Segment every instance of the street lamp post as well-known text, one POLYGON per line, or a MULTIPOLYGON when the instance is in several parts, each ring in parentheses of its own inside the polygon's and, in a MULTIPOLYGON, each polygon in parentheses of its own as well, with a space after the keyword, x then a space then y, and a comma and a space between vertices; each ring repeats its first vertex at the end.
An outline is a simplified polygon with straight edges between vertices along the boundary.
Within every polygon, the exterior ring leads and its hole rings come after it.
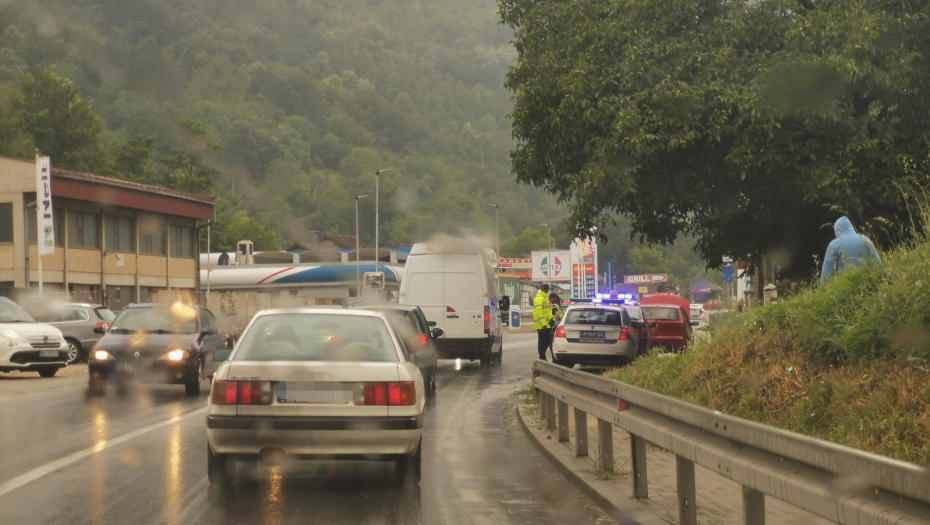
POLYGON ((551 226, 547 223, 541 223, 541 225, 547 227, 547 234, 548 256, 547 260, 548 264, 547 271, 548 283, 551 290, 552 284, 552 280, 551 269, 553 265, 552 255, 551 236, 551 226))
POLYGON ((495 220, 496 242, 496 254, 498 258, 500 258, 499 245, 499 206, 496 204, 488 204, 495 209, 495 220))
POLYGON ((360 298, 361 283, 360 274, 360 256, 359 252, 360 248, 359 233, 359 199, 367 197, 369 195, 360 195, 355 198, 356 218, 356 249, 357 283, 357 298, 360 298))
POLYGON ((378 264, 380 256, 379 231, 379 186, 380 174, 392 170, 389 168, 376 171, 376 227, 375 260, 375 272, 378 272, 378 264))

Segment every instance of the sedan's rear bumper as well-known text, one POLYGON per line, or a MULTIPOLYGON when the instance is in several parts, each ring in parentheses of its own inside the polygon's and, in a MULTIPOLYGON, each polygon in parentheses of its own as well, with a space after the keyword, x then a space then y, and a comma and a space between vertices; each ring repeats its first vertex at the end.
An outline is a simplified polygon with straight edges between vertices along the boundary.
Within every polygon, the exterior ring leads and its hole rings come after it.
POLYGON ((400 417, 263 417, 217 416, 209 415, 207 419, 207 430, 208 440, 213 451, 222 454, 257 455, 268 449, 278 449, 287 455, 307 457, 356 457, 360 459, 380 459, 386 457, 412 454, 419 443, 423 425, 422 416, 400 417))

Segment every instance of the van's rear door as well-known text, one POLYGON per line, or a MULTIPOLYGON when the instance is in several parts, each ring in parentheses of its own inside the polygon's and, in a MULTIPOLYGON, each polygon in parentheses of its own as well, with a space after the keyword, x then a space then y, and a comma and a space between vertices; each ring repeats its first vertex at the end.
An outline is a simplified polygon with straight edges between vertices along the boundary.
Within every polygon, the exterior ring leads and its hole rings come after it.
POLYGON ((468 338, 472 339, 484 337, 484 310, 483 295, 480 276, 476 272, 459 271, 453 267, 447 267, 444 276, 444 301, 447 307, 445 314, 444 330, 446 338, 468 338))
POLYGON ((406 285, 406 295, 403 303, 420 306, 428 322, 435 322, 435 326, 445 331, 446 309, 444 298, 444 275, 441 267, 426 271, 408 272, 405 278, 408 281, 406 285))

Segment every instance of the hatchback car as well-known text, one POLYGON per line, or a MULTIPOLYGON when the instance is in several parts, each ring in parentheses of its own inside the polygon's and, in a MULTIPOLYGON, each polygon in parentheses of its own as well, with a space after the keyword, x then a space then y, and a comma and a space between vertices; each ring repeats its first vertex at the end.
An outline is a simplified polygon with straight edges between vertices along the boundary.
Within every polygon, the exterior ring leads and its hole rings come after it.
POLYGON ((706 321, 707 319, 704 304, 696 303, 692 303, 690 306, 689 316, 692 322, 698 322, 692 325, 700 329, 706 326, 706 321))
POLYGON ((431 396, 435 393, 436 385, 436 373, 438 365, 438 355, 435 349, 435 340, 443 335, 443 329, 436 327, 431 327, 428 322, 420 307, 411 305, 373 305, 357 307, 363 309, 377 311, 384 313, 392 327, 399 337, 411 361, 417 365, 423 377, 427 395, 431 396))
POLYGON ((663 346, 669 351, 684 349, 692 343, 693 339, 692 325, 696 325, 696 322, 691 322, 688 313, 683 307, 675 305, 650 305, 641 306, 645 319, 656 323, 658 325, 653 330, 655 344, 663 346))
POLYGON ((188 395, 195 396, 201 393, 203 380, 212 376, 219 364, 213 360, 213 351, 227 346, 224 337, 220 335, 214 314, 202 306, 191 306, 178 302, 169 306, 158 304, 132 304, 122 310, 107 330, 95 328, 98 333, 105 333, 95 346, 88 361, 89 389, 90 394, 104 394, 108 381, 123 384, 128 380, 185 385, 188 395))
POLYGON ((638 339, 629 315, 622 306, 571 305, 565 312, 562 320, 556 329, 553 347, 555 364, 572 367, 575 363, 588 364, 604 364, 617 366, 626 365, 638 356, 638 339))
POLYGON ((81 303, 47 304, 40 305, 24 305, 25 309, 36 319, 59 329, 64 337, 69 351, 68 356, 69 364, 77 363, 82 360, 86 360, 90 351, 100 338, 100 334, 95 333, 94 329, 100 327, 106 329, 116 316, 110 309, 99 304, 81 303))
POLYGON ((52 326, 38 322, 17 304, 8 298, 0 297, 0 372, 25 371, 36 371, 43 377, 54 377, 59 369, 67 366, 68 350, 61 332, 52 326))
MULTIPOLYGON (((209 483, 227 487, 232 481, 237 461, 268 458, 389 460, 397 462, 397 473, 419 477, 425 390, 422 376, 416 365, 408 360, 400 339, 383 312, 349 309, 299 308, 261 311, 251 320, 227 360, 217 371, 208 405, 207 428, 207 462, 209 483)), ((227 350, 215 352, 216 360, 226 358, 227 350)))

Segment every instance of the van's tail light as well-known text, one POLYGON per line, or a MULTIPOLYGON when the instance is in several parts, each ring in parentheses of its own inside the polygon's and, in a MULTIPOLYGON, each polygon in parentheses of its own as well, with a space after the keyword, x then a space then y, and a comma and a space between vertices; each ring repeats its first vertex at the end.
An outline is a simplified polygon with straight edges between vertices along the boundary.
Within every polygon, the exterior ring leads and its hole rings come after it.
POLYGON ((268 405, 272 404, 272 391, 270 382, 251 381, 229 381, 215 380, 212 385, 211 396, 211 403, 217 405, 268 405))
POLYGON ((484 306, 484 335, 491 335, 491 325, 490 310, 489 306, 484 306))
POLYGON ((415 382, 381 382, 379 383, 363 383, 364 393, 363 400, 363 404, 367 406, 411 406, 417 404, 415 382))
POLYGON ((622 328, 621 329, 619 339, 622 340, 629 340, 631 337, 631 332, 629 328, 625 327, 624 327, 622 328))
POLYGON ((564 326, 558 326, 555 333, 555 337, 558 338, 565 338, 566 336, 564 326))

